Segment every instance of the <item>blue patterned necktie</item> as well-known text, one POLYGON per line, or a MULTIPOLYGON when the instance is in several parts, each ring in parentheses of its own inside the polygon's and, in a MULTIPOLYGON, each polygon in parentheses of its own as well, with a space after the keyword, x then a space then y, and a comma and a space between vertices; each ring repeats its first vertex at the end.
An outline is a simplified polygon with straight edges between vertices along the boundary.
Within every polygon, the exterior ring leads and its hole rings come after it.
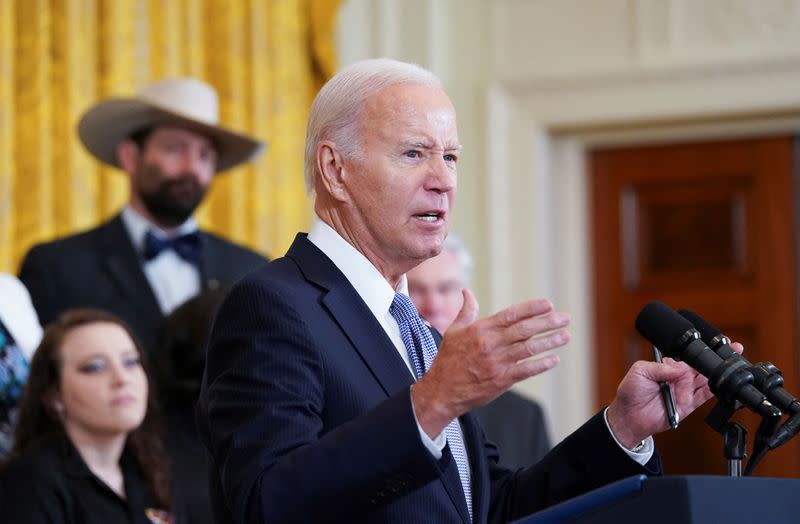
POLYGON ((197 231, 166 239, 161 238, 152 232, 148 230, 145 236, 144 257, 146 261, 150 261, 166 249, 172 249, 182 258, 188 262, 195 264, 199 264, 201 256, 201 240, 200 235, 197 231))
POLYGON ((28 364, 20 348, 14 341, 4 324, 0 320, 0 456, 10 451, 13 443, 13 428, 16 417, 17 405, 19 399, 28 374, 28 364))
MULTIPOLYGON (((396 293, 389 310, 391 314, 398 324, 401 336, 415 370, 417 378, 421 378, 430 367, 437 352, 437 348, 431 333, 420 317, 413 303, 409 297, 400 293, 396 293)), ((470 479, 465 449, 458 421, 456 418, 445 429, 446 438, 457 466, 470 517, 472 520, 472 503, 470 479)))

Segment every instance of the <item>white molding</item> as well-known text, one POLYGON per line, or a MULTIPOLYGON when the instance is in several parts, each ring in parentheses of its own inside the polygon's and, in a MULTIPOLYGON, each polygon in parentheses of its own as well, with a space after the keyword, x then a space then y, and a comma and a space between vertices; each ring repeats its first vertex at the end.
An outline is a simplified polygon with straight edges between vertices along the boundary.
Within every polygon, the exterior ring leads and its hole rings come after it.
POLYGON ((719 76, 734 79, 740 75, 750 76, 756 73, 768 75, 777 74, 792 74, 797 72, 800 65, 800 49, 789 49, 779 54, 771 53, 758 60, 737 55, 730 60, 719 59, 711 63, 691 55, 641 63, 630 63, 620 67, 578 71, 567 73, 549 74, 545 71, 528 71, 521 69, 497 75, 496 81, 505 86, 511 91, 553 91, 578 88, 582 86, 603 87, 610 88, 635 84, 646 86, 653 83, 662 82, 678 83, 696 80, 698 76, 710 77, 719 76))
POLYGON ((399 31, 401 27, 398 23, 400 16, 400 0, 377 0, 378 7, 375 11, 376 15, 373 33, 376 39, 377 56, 399 56, 402 51, 401 45, 403 38, 399 31))
MULTIPOLYGON (((487 109, 488 114, 487 157, 494 160, 486 167, 486 172, 493 172, 493 176, 485 178, 486 205, 484 211, 489 233, 486 245, 486 254, 473 253, 473 256, 483 256, 488 259, 487 266, 489 297, 489 311, 498 311, 513 292, 511 257, 497 255, 501 253, 508 253, 507 249, 513 244, 512 215, 508 211, 507 201, 509 201, 511 177, 507 175, 517 167, 511 165, 514 158, 511 153, 516 149, 507 137, 516 136, 508 132, 512 113, 509 97, 501 88, 490 88, 488 92, 487 109)), ((486 304, 482 309, 486 312, 486 304)))
POLYGON ((588 222, 588 198, 584 142, 576 138, 552 138, 548 154, 552 157, 553 200, 558 211, 554 225, 554 234, 557 239, 554 260, 555 265, 553 300, 572 315, 572 340, 570 346, 562 352, 559 376, 554 378, 559 388, 549 398, 557 403, 558 415, 551 416, 554 433, 562 437, 582 424, 591 415, 593 408, 594 375, 593 370, 594 353, 586 349, 592 346, 593 321, 592 298, 590 279, 590 253, 586 229, 588 222))

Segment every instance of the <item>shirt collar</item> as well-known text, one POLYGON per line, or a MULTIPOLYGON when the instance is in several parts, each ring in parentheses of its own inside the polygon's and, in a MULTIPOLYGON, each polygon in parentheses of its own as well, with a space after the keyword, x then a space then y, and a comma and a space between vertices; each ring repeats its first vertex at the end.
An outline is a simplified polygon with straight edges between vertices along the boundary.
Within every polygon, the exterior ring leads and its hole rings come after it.
POLYGON ((68 437, 62 432, 58 432, 43 439, 43 447, 51 447, 60 456, 63 461, 64 469, 68 474, 74 477, 92 477, 93 475, 83 459, 77 449, 68 437))
POLYGON ((133 244, 137 252, 143 252, 146 232, 150 231, 157 236, 164 239, 180 235, 197 231, 198 227, 196 220, 192 217, 176 228, 169 234, 164 230, 158 226, 153 224, 148 220, 128 205, 121 211, 121 218, 127 230, 133 244))
POLYGON ((58 455, 62 458, 65 472, 74 478, 84 478, 96 481, 109 493, 128 506, 134 508, 143 507, 145 504, 143 499, 144 495, 141 488, 141 480, 134 478, 138 463, 126 443, 119 461, 123 476, 123 481, 126 493, 124 500, 91 471, 75 445, 65 433, 55 434, 46 441, 50 444, 58 455))
POLYGON ((391 305, 396 291, 408 295, 408 288, 406 276, 402 275, 396 290, 393 288, 379 271, 364 255, 342 237, 324 221, 317 219, 314 224, 307 238, 326 255, 337 266, 364 301, 372 313, 380 320, 385 316, 391 305))

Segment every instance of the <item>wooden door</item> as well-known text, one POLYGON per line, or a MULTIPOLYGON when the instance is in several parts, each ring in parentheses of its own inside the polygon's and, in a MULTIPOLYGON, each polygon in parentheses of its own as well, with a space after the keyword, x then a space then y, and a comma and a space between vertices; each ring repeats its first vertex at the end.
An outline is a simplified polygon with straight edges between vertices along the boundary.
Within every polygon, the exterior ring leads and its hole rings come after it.
MULTIPOLYGON (((649 345, 634 330, 635 317, 646 303, 657 298, 675 309, 691 309, 721 329, 728 337, 745 344, 745 356, 752 362, 770 360, 783 371, 786 389, 800 395, 796 330, 796 266, 792 137, 775 138, 601 150, 590 152, 592 204, 596 381, 599 406, 610 402, 619 381, 634 360, 650 358, 649 345)), ((728 464, 723 457, 722 438, 702 421, 713 405, 713 399, 681 424, 678 430, 656 436, 656 444, 663 454, 666 474, 726 474, 728 464)), ((800 477, 800 436, 767 456, 754 473, 759 476, 800 477)), ((748 451, 752 448, 758 417, 741 411, 735 417, 748 429, 748 451)))

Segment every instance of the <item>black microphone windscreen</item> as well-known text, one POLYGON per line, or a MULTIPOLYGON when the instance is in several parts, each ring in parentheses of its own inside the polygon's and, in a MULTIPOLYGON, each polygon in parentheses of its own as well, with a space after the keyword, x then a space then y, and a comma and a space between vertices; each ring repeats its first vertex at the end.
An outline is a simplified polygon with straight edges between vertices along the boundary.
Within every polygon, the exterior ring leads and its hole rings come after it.
POLYGON ((693 324, 695 328, 699 331, 703 340, 707 342, 711 341, 713 338, 722 334, 720 330, 695 313, 685 309, 681 309, 677 312, 683 317, 693 324))
POLYGON ((753 386, 754 376, 743 359, 726 360, 707 346, 691 322, 661 302, 655 301, 646 305, 636 318, 636 329, 665 355, 682 360, 705 376, 709 378, 709 385, 713 393, 728 402, 738 400, 757 413, 768 417, 781 416, 781 411, 766 400, 766 395, 753 386))
POLYGON ((695 327, 690 322, 679 315, 667 305, 659 301, 652 301, 645 306, 636 317, 635 326, 638 332, 666 355, 671 357, 676 348, 672 348, 673 344, 687 331, 695 327))

